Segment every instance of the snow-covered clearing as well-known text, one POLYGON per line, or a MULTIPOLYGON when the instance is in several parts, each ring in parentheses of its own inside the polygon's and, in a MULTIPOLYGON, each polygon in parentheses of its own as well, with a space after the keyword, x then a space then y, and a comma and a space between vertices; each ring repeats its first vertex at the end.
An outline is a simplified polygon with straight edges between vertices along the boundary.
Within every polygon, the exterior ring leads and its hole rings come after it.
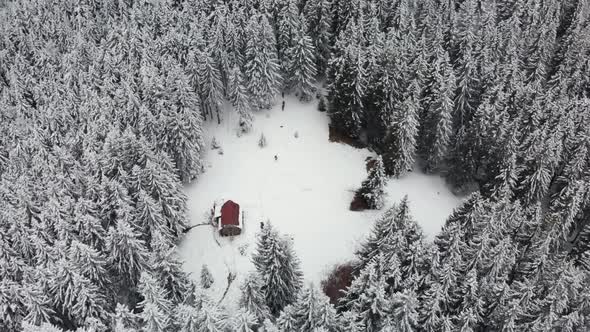
MULTIPOLYGON (((301 261, 306 280, 318 285, 330 268, 351 258, 358 243, 369 231, 379 211, 352 212, 348 209, 354 193, 366 176, 365 159, 373 155, 370 151, 328 141, 328 116, 317 111, 317 102, 302 104, 292 97, 286 97, 285 111, 281 111, 280 102, 273 110, 256 113, 253 132, 241 137, 236 136, 237 118, 229 111, 221 125, 210 122, 206 129, 206 172, 193 184, 186 188, 191 225, 206 222, 205 216, 216 199, 231 199, 238 203, 245 212, 245 228, 242 234, 233 238, 219 238, 214 227, 200 226, 191 230, 182 242, 179 250, 186 270, 199 282, 201 265, 208 264, 215 281, 209 291, 214 299, 219 299, 225 290, 229 270, 238 274, 223 304, 232 303, 239 295, 239 285, 247 273, 254 268, 249 259, 255 246, 255 236, 262 222, 270 220, 281 233, 293 236, 296 251, 301 261), (224 155, 209 147, 213 136, 220 145, 224 155), (257 145, 262 131, 269 145, 262 149, 257 145), (240 255, 240 249, 245 249, 245 255, 240 255)), ((390 179, 387 189, 386 207, 408 194, 413 215, 423 228, 428 237, 432 238, 461 199, 452 195, 441 178, 413 172, 400 180, 390 179)))

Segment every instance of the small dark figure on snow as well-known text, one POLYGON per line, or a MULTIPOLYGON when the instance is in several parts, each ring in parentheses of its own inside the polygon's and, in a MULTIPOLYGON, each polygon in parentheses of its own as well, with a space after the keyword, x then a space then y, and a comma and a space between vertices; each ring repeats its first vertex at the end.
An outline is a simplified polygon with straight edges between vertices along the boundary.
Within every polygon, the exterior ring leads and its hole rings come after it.
MULTIPOLYGON (((282 91, 281 94, 282 98, 284 98, 284 91, 282 91)), ((283 101, 283 103, 284 103, 284 102, 283 101)))
POLYGON ((276 154, 274 157, 275 162, 276 161, 278 161, 278 157, 276 154))
POLYGON ((285 107, 285 101, 283 101, 282 104, 282 111, 284 111, 285 107))
POLYGON ((264 227, 264 222, 260 222, 260 228, 263 229, 264 227))

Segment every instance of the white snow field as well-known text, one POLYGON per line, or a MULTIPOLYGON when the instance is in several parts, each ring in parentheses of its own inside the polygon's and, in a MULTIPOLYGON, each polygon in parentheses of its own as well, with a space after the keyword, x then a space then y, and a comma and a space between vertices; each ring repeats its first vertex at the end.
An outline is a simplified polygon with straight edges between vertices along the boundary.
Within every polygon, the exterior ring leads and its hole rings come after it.
MULTIPOLYGON (((193 228, 181 242, 179 252, 186 271, 199 283, 202 264, 207 264, 215 280, 208 292, 216 300, 220 299, 227 285, 228 271, 238 274, 222 304, 231 306, 239 296, 239 285, 248 272, 254 269, 250 259, 256 243, 256 233, 260 228, 260 222, 271 222, 281 233, 291 235, 307 282, 319 285, 326 274, 334 265, 350 260, 357 245, 370 230, 380 211, 353 212, 348 209, 355 191, 366 177, 365 159, 375 154, 365 149, 357 149, 347 145, 328 141, 328 116, 317 110, 317 101, 303 104, 293 97, 286 96, 285 110, 281 111, 280 100, 272 110, 256 113, 252 133, 236 137, 237 116, 227 111, 221 125, 211 122, 206 125, 205 173, 194 183, 186 187, 191 225, 207 222, 205 217, 215 201, 221 198, 234 200, 245 213, 244 229, 241 235, 231 238, 220 238, 215 228, 207 225, 193 228), (222 148, 223 155, 209 148, 213 136, 222 148), (264 149, 257 146, 261 133, 265 134, 268 144, 264 149)), ((386 208, 408 194, 412 213, 430 239, 434 236, 454 208, 460 204, 461 199, 450 193, 442 178, 413 172, 400 179, 390 179, 387 189, 386 208)))

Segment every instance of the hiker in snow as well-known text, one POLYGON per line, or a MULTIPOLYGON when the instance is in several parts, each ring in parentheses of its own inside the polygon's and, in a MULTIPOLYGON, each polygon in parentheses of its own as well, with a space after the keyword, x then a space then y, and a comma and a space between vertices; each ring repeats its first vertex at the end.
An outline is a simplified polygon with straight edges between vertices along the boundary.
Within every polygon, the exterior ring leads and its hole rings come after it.
POLYGON ((285 101, 283 101, 282 104, 282 111, 284 111, 285 105, 285 101))
POLYGON ((275 162, 276 161, 278 161, 278 157, 276 154, 274 157, 275 162))
POLYGON ((263 229, 264 227, 264 222, 260 222, 260 229, 263 229))

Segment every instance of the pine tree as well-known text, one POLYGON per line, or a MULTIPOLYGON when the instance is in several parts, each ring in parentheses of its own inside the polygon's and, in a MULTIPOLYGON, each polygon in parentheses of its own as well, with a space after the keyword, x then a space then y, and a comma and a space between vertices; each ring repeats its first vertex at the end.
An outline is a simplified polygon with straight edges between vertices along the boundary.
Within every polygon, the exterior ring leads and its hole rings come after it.
POLYGON ((161 287, 156 279, 147 272, 142 272, 139 284, 139 291, 143 299, 138 305, 142 308, 142 312, 140 315, 142 321, 143 329, 147 331, 161 331, 167 329, 170 323, 170 315, 172 311, 172 304, 167 297, 165 290, 161 287))
POLYGON ((240 310, 237 315, 233 317, 232 326, 232 330, 238 332, 253 332, 256 325, 257 327, 255 316, 251 313, 246 311, 240 310))
POLYGON ((265 319, 270 318, 270 314, 265 298, 260 280, 261 280, 260 276, 256 273, 250 273, 242 285, 241 289, 242 293, 239 303, 241 308, 243 308, 250 313, 254 315, 259 323, 262 323, 265 319))
POLYGON ((214 281, 213 277, 206 264, 205 263, 202 267, 200 276, 201 286, 206 289, 210 288, 214 281))
POLYGON ((278 232, 273 228, 272 224, 267 224, 258 235, 256 252, 253 256, 253 262, 263 283, 262 290, 268 307, 273 315, 277 316, 284 307, 292 303, 295 299, 302 285, 302 274, 299 261, 294 252, 290 240, 280 236, 278 232))
POLYGON ((109 260, 109 263, 124 276, 130 285, 134 285, 139 277, 140 271, 145 270, 147 262, 147 250, 143 241, 139 240, 139 235, 125 220, 120 220, 115 228, 111 227, 108 232, 108 236, 106 240, 109 260))
POLYGON ((278 93, 281 82, 280 69, 276 52, 276 44, 274 35, 271 27, 265 15, 256 15, 251 18, 247 26, 248 32, 252 37, 248 40, 248 44, 246 50, 246 58, 245 73, 248 78, 247 87, 252 98, 252 105, 257 108, 263 109, 268 108, 273 104, 275 97, 278 93))
POLYGON ((314 48, 311 38, 307 34, 307 25, 304 17, 300 16, 298 25, 293 33, 292 46, 286 49, 285 61, 287 85, 287 89, 294 92, 299 96, 300 100, 309 101, 312 97, 315 89, 313 84, 316 74, 314 48))
POLYGON ((308 23, 309 30, 309 34, 312 40, 315 50, 316 66, 318 76, 323 78, 326 73, 328 62, 331 56, 331 52, 330 48, 332 36, 331 31, 332 15, 331 10, 332 2, 328 0, 310 0, 305 2, 305 6, 303 12, 308 23))
POLYGON ((214 304, 209 301, 203 301, 203 305, 199 313, 199 321, 198 325, 197 332, 225 332, 229 324, 228 319, 225 314, 221 309, 221 308, 214 304))
POLYGON ((262 332, 279 332, 278 328, 272 322, 270 319, 266 319, 263 323, 263 325, 261 329, 262 332))
POLYGON ((403 103, 395 109, 391 126, 385 139, 386 145, 384 155, 384 162, 386 171, 390 174, 396 177, 400 177, 404 173, 412 170, 414 165, 416 150, 416 142, 418 130, 418 96, 420 92, 415 79, 403 103))
POLYGON ((365 97, 367 85, 367 79, 365 51, 361 46, 360 28, 351 20, 345 31, 340 34, 338 45, 338 52, 329 63, 329 78, 330 82, 329 91, 329 103, 330 107, 328 111, 332 124, 335 128, 353 138, 359 138, 361 129, 364 119, 362 115, 363 105, 363 98, 365 97))
POLYGON ((427 132, 425 137, 424 158, 426 162, 425 168, 429 173, 441 169, 443 163, 447 158, 453 132, 453 113, 454 105, 453 98, 455 87, 455 77, 446 52, 445 51, 442 62, 438 64, 439 68, 434 74, 434 84, 432 94, 432 101, 427 112, 426 120, 427 132))
POLYGON ((128 332, 134 331, 134 329, 138 327, 138 320, 136 314, 132 313, 129 308, 119 303, 117 303, 114 316, 113 318, 114 322, 113 327, 115 331, 120 332, 128 332))
POLYGON ((212 55, 210 50, 206 49, 195 54, 195 62, 196 72, 192 79, 195 90, 200 91, 201 107, 203 114, 208 114, 212 120, 215 112, 218 122, 220 121, 219 112, 223 102, 223 86, 222 77, 219 68, 212 55))
MULTIPOLYGON (((190 86, 188 77, 184 74, 177 64, 171 65, 166 80, 166 90, 159 92, 167 96, 164 105, 155 105, 160 111, 159 121, 160 126, 157 130, 157 145, 172 158, 182 181, 187 182, 197 177, 202 168, 201 153, 204 145, 202 135, 202 118, 198 110, 197 98, 190 86), (175 128, 175 130, 168 130, 168 128, 175 128)), ((212 103, 220 103, 222 97, 208 91, 208 99, 212 103)))
POLYGON ((154 233, 158 232, 162 240, 164 240, 166 245, 171 246, 174 244, 174 235, 165 227, 164 214, 161 205, 157 204, 155 200, 143 190, 140 188, 137 199, 136 218, 135 216, 136 223, 134 223, 142 228, 142 239, 147 243, 151 243, 154 237, 154 233))
POLYGON ((383 152, 385 148, 384 139, 391 124, 391 118, 394 112, 395 106, 401 103, 402 99, 402 91, 405 78, 401 73, 405 71, 400 52, 403 46, 401 45, 398 37, 393 31, 385 37, 379 37, 376 39, 384 39, 382 45, 372 45, 374 62, 370 67, 372 73, 369 77, 369 82, 365 99, 366 130, 367 140, 372 147, 378 151, 383 152))
POLYGON ((375 257, 383 250, 382 244, 391 236, 391 233, 396 231, 394 221, 395 215, 399 207, 396 204, 385 211, 376 221, 368 237, 361 245, 359 249, 355 252, 355 256, 358 258, 360 265, 359 270, 363 268, 375 257))
POLYGON ((327 297, 317 291, 313 285, 311 285, 303 290, 296 301, 289 308, 284 310, 278 320, 278 325, 282 330, 311 331, 315 331, 316 329, 323 328, 327 331, 337 331, 338 321, 335 310, 331 305, 327 297))
POLYGON ((341 304, 356 315, 361 323, 365 326, 368 331, 377 331, 381 324, 381 320, 389 314, 388 309, 390 305, 389 300, 386 295, 386 286, 387 288, 386 276, 383 272, 386 262, 381 254, 371 260, 360 272, 359 276, 354 279, 350 287, 345 292, 345 296, 341 299, 341 304))
POLYGON ((250 131, 252 127, 252 117, 250 109, 250 102, 245 80, 239 67, 235 66, 229 73, 228 86, 228 92, 230 101, 235 108, 240 117, 239 122, 240 133, 246 133, 250 131))
POLYGON ((381 157, 382 156, 378 156, 375 161, 369 172, 368 178, 363 182, 359 191, 360 194, 368 204, 369 208, 374 209, 381 209, 384 204, 384 199, 385 193, 384 191, 387 179, 385 173, 385 171, 381 157))
POLYGON ((107 286, 109 279, 110 279, 106 269, 106 260, 97 250, 78 241, 73 240, 68 249, 68 259, 74 263, 81 273, 82 275, 91 280, 99 286, 107 286))
POLYGON ((35 325, 25 322, 22 325, 22 331, 25 332, 63 332, 64 330, 52 324, 46 322, 41 324, 42 325, 35 325))
MULTIPOLYGON (((292 47, 296 43, 295 34, 301 24, 299 21, 300 18, 296 0, 286 0, 282 9, 278 12, 277 29, 276 27, 278 58, 283 68, 287 68, 285 59, 286 60, 288 49, 292 47)), ((283 72, 288 73, 287 69, 283 72)))

